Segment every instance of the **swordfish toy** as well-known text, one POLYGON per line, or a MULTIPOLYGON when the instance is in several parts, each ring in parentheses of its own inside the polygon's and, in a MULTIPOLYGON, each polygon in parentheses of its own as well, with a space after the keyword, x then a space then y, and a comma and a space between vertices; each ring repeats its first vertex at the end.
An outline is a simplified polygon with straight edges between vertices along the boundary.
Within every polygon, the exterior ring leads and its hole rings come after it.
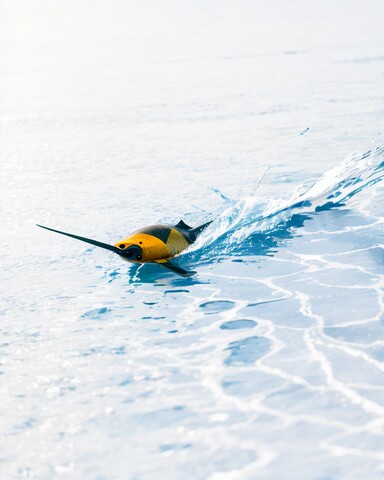
POLYGON ((185 270, 169 261, 180 253, 196 240, 199 235, 211 222, 211 221, 194 228, 189 226, 181 220, 176 226, 158 225, 153 225, 137 230, 127 237, 119 241, 113 245, 106 244, 95 240, 72 234, 57 230, 37 224, 37 226, 51 231, 71 237, 90 244, 96 246, 106 249, 118 254, 125 260, 135 263, 156 263, 182 276, 190 276, 197 272, 185 270))

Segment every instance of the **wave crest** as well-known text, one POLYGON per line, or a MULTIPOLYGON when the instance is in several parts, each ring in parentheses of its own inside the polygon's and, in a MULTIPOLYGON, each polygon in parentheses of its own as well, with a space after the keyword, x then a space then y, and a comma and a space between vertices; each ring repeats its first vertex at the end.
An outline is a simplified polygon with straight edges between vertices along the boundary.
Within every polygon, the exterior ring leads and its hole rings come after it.
POLYGON ((288 199, 283 197, 261 199, 254 195, 249 196, 237 201, 233 201, 223 196, 226 204, 222 211, 218 214, 211 226, 199 237, 197 241, 183 256, 186 261, 190 259, 200 263, 209 258, 210 261, 231 255, 271 255, 281 239, 294 237, 293 231, 303 225, 305 221, 318 212, 342 206, 352 197, 359 192, 380 181, 384 176, 384 144, 361 154, 352 154, 346 157, 340 164, 323 174, 314 184, 309 187, 301 183, 288 199))

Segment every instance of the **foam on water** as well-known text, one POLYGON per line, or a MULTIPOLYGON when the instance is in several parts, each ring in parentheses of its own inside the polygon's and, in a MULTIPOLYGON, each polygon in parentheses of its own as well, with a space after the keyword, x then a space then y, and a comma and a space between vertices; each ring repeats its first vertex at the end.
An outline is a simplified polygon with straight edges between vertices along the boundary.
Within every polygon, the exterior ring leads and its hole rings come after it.
POLYGON ((355 153, 347 156, 344 161, 324 174, 308 188, 308 182, 296 187, 292 193, 272 198, 261 198, 256 195, 249 196, 237 201, 231 199, 216 191, 226 203, 231 205, 225 207, 221 213, 213 217, 214 221, 181 258, 191 259, 198 262, 208 258, 211 262, 218 258, 236 255, 265 255, 271 252, 277 245, 280 239, 294 235, 294 230, 300 227, 315 214, 339 207, 345 207, 349 199, 366 188, 379 182, 384 176, 384 146, 378 146, 373 149, 360 154, 355 153))

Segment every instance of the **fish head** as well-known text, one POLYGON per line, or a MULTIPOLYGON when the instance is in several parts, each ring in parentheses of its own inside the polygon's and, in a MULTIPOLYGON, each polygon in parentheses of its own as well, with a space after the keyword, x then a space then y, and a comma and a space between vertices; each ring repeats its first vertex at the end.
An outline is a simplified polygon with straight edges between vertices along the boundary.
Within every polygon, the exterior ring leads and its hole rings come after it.
POLYGON ((130 243, 125 243, 119 242, 114 245, 114 246, 121 250, 119 253, 123 258, 129 261, 137 262, 141 262, 143 259, 143 251, 141 247, 139 245, 130 243))

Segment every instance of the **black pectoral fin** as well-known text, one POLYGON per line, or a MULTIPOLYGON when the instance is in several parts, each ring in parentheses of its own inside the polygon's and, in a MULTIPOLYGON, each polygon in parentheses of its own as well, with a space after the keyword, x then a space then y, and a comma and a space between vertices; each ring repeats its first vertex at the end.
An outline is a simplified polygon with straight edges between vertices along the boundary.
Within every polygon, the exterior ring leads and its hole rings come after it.
POLYGON ((182 276, 187 277, 188 277, 193 275, 197 273, 194 271, 188 271, 170 262, 154 262, 162 266, 173 272, 182 276))
POLYGON ((180 220, 178 224, 175 225, 176 228, 186 229, 189 230, 193 228, 189 226, 182 220, 180 220))

